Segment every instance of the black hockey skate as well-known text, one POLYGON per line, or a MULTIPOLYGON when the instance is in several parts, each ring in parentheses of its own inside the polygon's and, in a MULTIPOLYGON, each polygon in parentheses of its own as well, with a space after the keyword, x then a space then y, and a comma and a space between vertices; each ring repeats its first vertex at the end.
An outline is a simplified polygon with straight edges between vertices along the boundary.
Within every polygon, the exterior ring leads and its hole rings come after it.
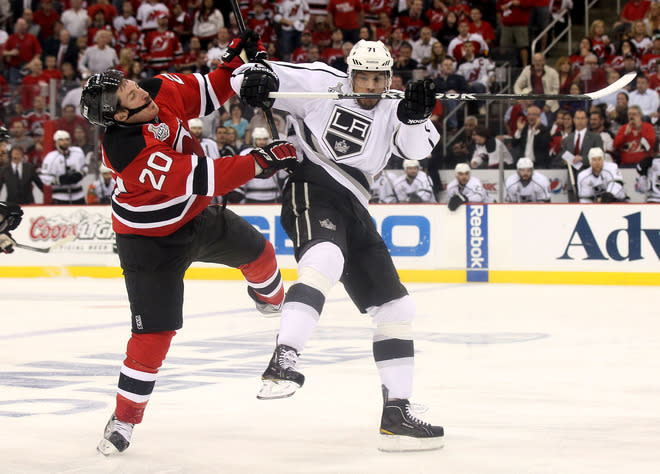
POLYGON ((444 446, 444 431, 442 426, 433 426, 417 418, 413 411, 409 400, 405 399, 388 400, 388 389, 382 385, 384 402, 380 430, 379 444, 378 449, 387 452, 412 451, 422 451, 438 449, 444 446))
POLYGON ((295 370, 296 365, 299 355, 295 349, 289 346, 280 344, 276 346, 275 350, 268 366, 262 376, 262 386, 257 395, 257 399, 276 399, 290 397, 304 384, 305 376, 295 370))
POLYGON ((104 430, 104 436, 97 446, 97 450, 104 455, 108 456, 125 451, 129 446, 134 426, 134 424, 129 423, 118 420, 114 413, 113 413, 104 430))
POLYGON ((280 315, 282 307, 282 302, 278 305, 273 305, 275 304, 265 302, 260 300, 258 295, 252 287, 248 286, 247 291, 249 296, 254 300, 257 310, 265 317, 276 317, 280 315))

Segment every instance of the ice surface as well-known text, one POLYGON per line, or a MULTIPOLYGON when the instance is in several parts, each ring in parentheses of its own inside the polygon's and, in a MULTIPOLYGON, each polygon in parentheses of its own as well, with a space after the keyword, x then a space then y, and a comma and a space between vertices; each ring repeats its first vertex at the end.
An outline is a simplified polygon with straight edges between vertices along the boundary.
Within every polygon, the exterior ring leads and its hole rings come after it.
POLYGON ((0 471, 12 473, 62 472, 67 473, 467 473, 654 473, 660 470, 660 321, 657 308, 657 287, 636 287, 407 284, 417 304, 415 401, 430 407, 424 418, 445 427, 446 441, 443 450, 420 453, 381 453, 375 448, 381 406, 379 378, 371 357, 371 322, 357 312, 341 287, 332 291, 316 333, 301 357, 299 367, 306 377, 305 386, 289 399, 262 401, 256 399, 261 374, 271 354, 279 320, 260 317, 240 282, 186 281, 185 326, 175 337, 143 422, 135 428, 131 447, 121 456, 106 459, 94 450, 114 405, 114 393, 120 365, 130 331, 128 305, 122 280, 56 279, 0 280, 3 330, 0 336, 0 471))

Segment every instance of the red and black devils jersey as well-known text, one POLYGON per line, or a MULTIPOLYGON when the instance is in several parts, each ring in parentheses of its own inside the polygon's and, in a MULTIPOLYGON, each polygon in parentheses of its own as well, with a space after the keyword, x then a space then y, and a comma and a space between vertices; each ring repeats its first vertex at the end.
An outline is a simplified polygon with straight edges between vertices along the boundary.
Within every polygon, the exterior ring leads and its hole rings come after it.
POLYGON ((169 235, 201 212, 209 203, 212 197, 225 194, 253 178, 255 173, 254 159, 250 156, 234 156, 216 160, 205 157, 199 142, 189 132, 187 123, 189 119, 210 114, 234 94, 229 84, 230 70, 219 68, 207 75, 196 74, 186 75, 165 73, 141 82, 140 86, 148 92, 159 108, 158 118, 154 122, 130 125, 115 125, 108 127, 103 140, 103 162, 116 173, 117 186, 112 201, 113 228, 116 233, 155 236, 169 235))

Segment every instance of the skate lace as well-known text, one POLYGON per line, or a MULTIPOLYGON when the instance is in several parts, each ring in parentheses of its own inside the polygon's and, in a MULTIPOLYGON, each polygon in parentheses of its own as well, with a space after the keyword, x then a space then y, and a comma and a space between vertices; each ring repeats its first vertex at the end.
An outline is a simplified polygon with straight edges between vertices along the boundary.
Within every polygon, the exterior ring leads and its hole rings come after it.
POLYGON ((115 419, 113 422, 113 431, 117 432, 121 435, 128 441, 130 441, 134 425, 130 423, 125 422, 115 419))
POLYGON ((410 403, 406 405, 406 413, 410 420, 418 424, 425 426, 431 426, 430 423, 424 421, 417 417, 419 414, 424 413, 429 410, 426 406, 419 404, 414 404, 410 403))
POLYGON ((297 361, 298 357, 294 350, 289 350, 281 349, 279 357, 279 364, 281 368, 286 369, 295 368, 297 361))

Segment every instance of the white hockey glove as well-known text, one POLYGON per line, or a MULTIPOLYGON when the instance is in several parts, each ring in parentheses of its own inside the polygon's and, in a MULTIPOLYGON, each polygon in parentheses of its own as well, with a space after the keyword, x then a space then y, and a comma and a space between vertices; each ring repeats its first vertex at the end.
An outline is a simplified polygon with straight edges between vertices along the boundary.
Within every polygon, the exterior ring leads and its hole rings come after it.
POLYGON ((11 237, 9 233, 2 233, 0 236, 0 251, 8 254, 13 252, 15 248, 13 248, 16 243, 11 237))

